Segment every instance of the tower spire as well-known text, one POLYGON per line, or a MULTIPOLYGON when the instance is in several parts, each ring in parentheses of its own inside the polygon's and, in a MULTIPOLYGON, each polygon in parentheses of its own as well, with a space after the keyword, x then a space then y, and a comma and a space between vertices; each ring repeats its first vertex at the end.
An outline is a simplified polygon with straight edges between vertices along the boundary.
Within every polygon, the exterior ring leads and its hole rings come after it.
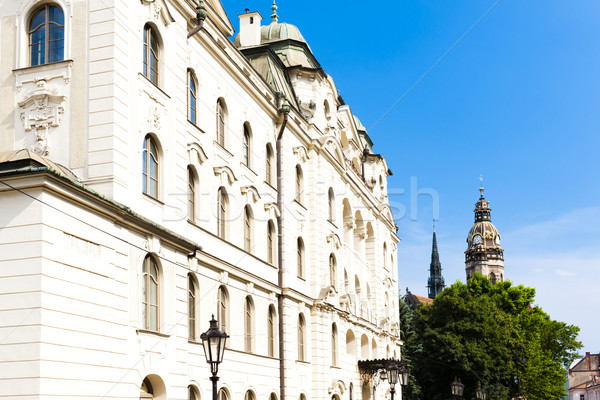
POLYGON ((271 8, 273 12, 272 11, 271 17, 272 23, 277 23, 278 21, 278 17, 277 10, 278 8, 276 4, 276 0, 273 0, 273 3, 271 8))
POLYGON ((432 248, 430 268, 430 276, 428 280, 428 288, 429 290, 428 297, 432 299, 436 297, 445 287, 445 283, 441 273, 441 264, 439 258, 439 254, 436 235, 435 228, 435 219, 434 222, 434 228, 433 233, 432 248))

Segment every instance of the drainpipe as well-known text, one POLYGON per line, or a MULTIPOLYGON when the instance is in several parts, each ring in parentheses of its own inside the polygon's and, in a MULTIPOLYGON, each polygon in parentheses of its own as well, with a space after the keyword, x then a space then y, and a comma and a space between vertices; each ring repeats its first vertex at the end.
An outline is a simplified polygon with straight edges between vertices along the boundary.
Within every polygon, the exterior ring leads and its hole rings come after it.
MULTIPOLYGON (((278 287, 283 290, 284 279, 283 270, 283 245, 282 241, 283 223, 283 218, 284 212, 282 190, 283 186, 282 163, 282 149, 281 140, 288 121, 288 115, 290 111, 290 106, 283 98, 283 94, 278 93, 278 97, 281 105, 278 111, 278 113, 283 115, 283 120, 280 127, 276 142, 276 158, 277 180, 277 205, 280 213, 277 219, 278 239, 278 287)), ((284 299, 281 292, 278 296, 279 346, 280 370, 280 399, 285 400, 285 361, 284 352, 285 348, 284 341, 285 336, 284 327, 284 299)))
POLYGON ((207 15, 208 14, 204 5, 204 0, 199 0, 196 9, 196 14, 197 26, 190 31, 187 36, 188 39, 203 29, 204 20, 206 19, 207 15))

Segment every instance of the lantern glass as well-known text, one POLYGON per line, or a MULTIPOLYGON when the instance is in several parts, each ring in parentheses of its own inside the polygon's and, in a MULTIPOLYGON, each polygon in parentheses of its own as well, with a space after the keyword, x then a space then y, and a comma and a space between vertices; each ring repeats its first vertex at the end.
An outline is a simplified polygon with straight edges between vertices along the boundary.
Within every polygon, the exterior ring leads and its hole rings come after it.
POLYGON ((398 378, 399 370, 397 366, 395 365, 394 365, 387 370, 387 375, 390 385, 394 385, 398 382, 398 378))
POLYGON ((223 360, 226 341, 229 336, 225 333, 219 330, 214 315, 210 322, 210 327, 206 332, 202 333, 201 338, 207 363, 209 363, 211 367, 211 371, 215 376, 218 370, 218 366, 223 360))
POLYGON ((464 386, 461 382, 461 381, 456 378, 455 379, 451 384, 452 395, 455 396, 463 396, 464 386))
POLYGON ((476 396, 478 400, 486 400, 486 392, 484 388, 478 387, 476 390, 476 396))

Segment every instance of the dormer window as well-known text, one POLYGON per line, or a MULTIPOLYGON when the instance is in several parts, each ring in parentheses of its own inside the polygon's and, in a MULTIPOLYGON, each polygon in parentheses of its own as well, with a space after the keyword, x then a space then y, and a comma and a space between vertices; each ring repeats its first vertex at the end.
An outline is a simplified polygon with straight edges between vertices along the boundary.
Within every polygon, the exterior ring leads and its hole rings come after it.
POLYGON ((253 24, 254 22, 254 17, 250 17, 250 24, 253 24))

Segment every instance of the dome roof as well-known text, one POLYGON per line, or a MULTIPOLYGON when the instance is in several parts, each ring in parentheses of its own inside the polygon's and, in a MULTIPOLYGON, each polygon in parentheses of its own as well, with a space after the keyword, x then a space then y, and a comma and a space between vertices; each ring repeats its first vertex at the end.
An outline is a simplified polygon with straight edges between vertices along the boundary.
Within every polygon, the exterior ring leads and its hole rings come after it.
POLYGON ((291 24, 285 23, 272 22, 272 23, 266 26, 261 27, 261 43, 289 39, 300 41, 306 43, 306 42, 299 30, 296 26, 291 24))
POLYGON ((469 250, 479 251, 483 251, 487 249, 495 249, 502 250, 500 244, 501 236, 495 226, 490 221, 482 221, 475 223, 469 232, 467 240, 469 250))

